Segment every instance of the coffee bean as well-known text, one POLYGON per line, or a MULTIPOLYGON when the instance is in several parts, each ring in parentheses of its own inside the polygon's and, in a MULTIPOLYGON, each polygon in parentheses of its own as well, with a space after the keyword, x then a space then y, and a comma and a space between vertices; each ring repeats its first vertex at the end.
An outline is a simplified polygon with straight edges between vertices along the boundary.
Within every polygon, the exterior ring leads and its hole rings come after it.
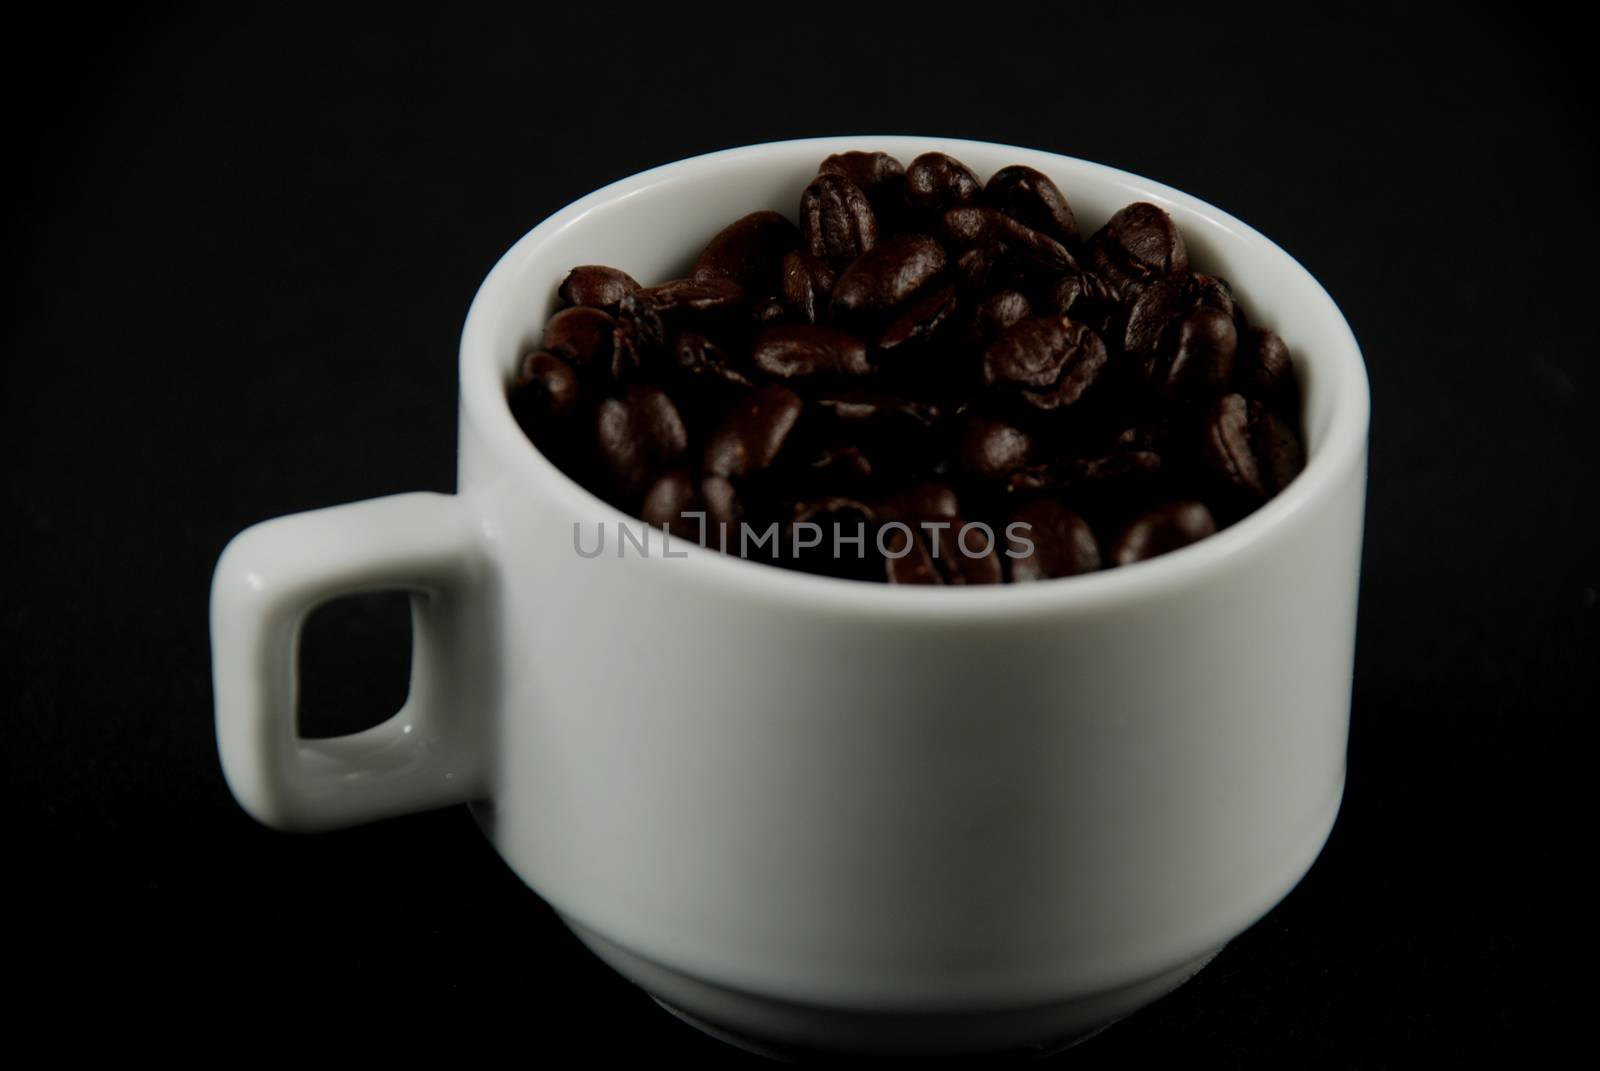
POLYGON ((753 387, 749 378, 730 366, 728 359, 721 349, 703 335, 685 330, 678 337, 674 345, 674 355, 677 367, 691 376, 715 378, 737 387, 753 387))
POLYGON ((1055 271, 1066 271, 1076 268, 1076 262, 1065 247, 1047 234, 1033 229, 992 208, 977 206, 959 206, 947 210, 942 217, 943 234, 957 247, 997 246, 1022 258, 1055 271))
POLYGON ((1070 271, 1056 278, 1047 285, 1040 311, 1066 316, 1090 327, 1103 337, 1114 341, 1119 336, 1113 329, 1122 314, 1122 297, 1113 285, 1097 272, 1079 269, 1070 271))
POLYGON ((943 153, 931 152, 917 156, 907 168, 905 177, 907 197, 915 207, 928 212, 938 211, 975 200, 982 188, 975 174, 962 163, 943 153))
POLYGON ((1263 483, 1271 495, 1279 493, 1305 468, 1304 451, 1297 435, 1288 423, 1270 411, 1263 411, 1256 416, 1251 437, 1263 483))
POLYGON ((1011 579, 1015 582, 1041 580, 1081 574, 1098 570, 1102 564, 1099 547, 1091 527, 1083 518, 1057 501, 1042 499, 1018 508, 1011 516, 1007 527, 1009 550, 1018 556, 1010 560, 1011 579))
POLYGON ((1171 217, 1156 205, 1140 202, 1128 206, 1117 212, 1091 240, 1091 263, 1126 293, 1159 277, 1188 271, 1187 249, 1182 236, 1171 217))
POLYGON ((547 322, 543 337, 543 349, 560 357, 573 366, 580 369, 608 363, 611 357, 616 322, 612 316, 596 308, 579 306, 560 311, 547 322))
POLYGON ((596 438, 600 457, 617 492, 627 499, 636 498, 684 453, 688 440, 686 428, 675 406, 662 391, 644 384, 628 385, 620 398, 608 398, 600 404, 596 416, 596 438))
POLYGON ((1250 331, 1245 339, 1241 341, 1235 366, 1235 382, 1239 390, 1249 396, 1277 405, 1296 394, 1292 363, 1286 345, 1280 336, 1268 329, 1257 328, 1250 331))
POLYGON ((769 387, 757 391, 734 406, 707 442, 702 467, 708 474, 725 477, 741 477, 769 468, 778 456, 793 430, 803 408, 803 402, 797 394, 783 387, 769 387))
POLYGON ((576 408, 580 394, 577 376, 569 365, 551 353, 540 351, 528 355, 522 363, 510 395, 512 413, 526 432, 534 433, 543 423, 567 416, 576 408))
POLYGON ((1106 364, 1107 352, 1099 337, 1087 327, 1064 317, 1031 317, 1012 326, 985 349, 982 361, 982 375, 984 384, 1022 388, 1022 396, 1030 405, 1047 410, 1074 403, 1094 381, 1106 364))
MULTIPOLYGON (((937 550, 932 555, 934 565, 945 584, 959 586, 997 584, 1003 582, 1003 569, 998 551, 999 534, 982 522, 973 522, 971 526, 959 516, 949 518, 949 528, 939 533, 937 550)), ((933 536, 927 536, 932 547, 933 536)))
POLYGON ((1009 424, 985 417, 969 416, 964 423, 957 448, 956 463, 963 472, 988 480, 1002 480, 1012 472, 1028 463, 1032 449, 1032 441, 1025 432, 1009 424))
POLYGON ((752 358, 756 367, 769 375, 784 379, 816 375, 845 376, 865 375, 873 371, 865 343, 853 335, 831 328, 809 325, 786 325, 764 331, 755 342, 752 358))
POLYGON ((875 507, 876 514, 887 521, 898 521, 915 529, 923 519, 957 516, 961 511, 957 493, 947 484, 922 481, 877 501, 875 507))
POLYGON ((992 340, 1033 314, 1029 299, 1019 291, 1006 289, 993 292, 979 301, 975 310, 974 320, 981 339, 992 340))
POLYGON ((573 268, 559 288, 558 296, 566 305, 594 307, 614 313, 624 297, 638 293, 641 287, 630 275, 617 269, 598 265, 586 265, 573 268))
POLYGON ((792 314, 806 323, 814 324, 825 316, 837 275, 822 257, 802 251, 795 251, 786 255, 782 263, 781 282, 783 297, 792 314))
POLYGON ((853 182, 839 174, 823 174, 814 179, 802 194, 800 205, 801 230, 806 250, 813 255, 839 263, 848 263, 874 247, 878 240, 878 228, 875 213, 865 193, 853 182))
POLYGON ((698 519, 687 514, 706 512, 695 480, 689 470, 680 468, 664 473, 645 493, 640 512, 641 518, 654 527, 667 529, 674 538, 698 542, 701 534, 698 519))
POLYGON ((692 279, 698 282, 719 279, 731 280, 745 293, 776 291, 779 266, 785 254, 801 245, 801 236, 796 226, 780 213, 773 211, 758 211, 742 217, 718 233, 696 259, 691 272, 692 279))
POLYGON ((957 305, 957 296, 954 284, 946 284, 913 301, 906 311, 886 330, 877 343, 882 351, 891 351, 908 343, 925 341, 933 336, 954 311, 957 305))
POLYGON ((643 289, 642 294, 659 313, 682 309, 697 312, 707 312, 732 308, 740 303, 744 295, 741 286, 731 278, 713 277, 700 279, 680 279, 643 289))
POLYGON ((622 297, 616 317, 610 368, 613 379, 621 380, 652 362, 652 356, 663 350, 666 344, 667 332, 656 304, 642 291, 622 297))
POLYGON ((832 293, 831 308, 834 316, 845 319, 858 318, 866 314, 890 312, 898 308, 942 272, 946 263, 945 251, 935 240, 923 235, 901 235, 879 245, 855 259, 836 281, 832 293))
POLYGON ((1202 307, 1189 314, 1176 324, 1172 351, 1166 362, 1163 386, 1169 396, 1213 392, 1227 383, 1232 372, 1237 345, 1237 337, 1234 322, 1228 313, 1216 308, 1202 307))
POLYGON ((1123 351, 1130 354, 1153 355, 1158 351, 1167 333, 1182 311, 1184 304, 1182 291, 1176 281, 1158 278, 1139 290, 1128 311, 1122 341, 1123 351))
POLYGON ((1304 454, 1298 438, 1290 425, 1257 403, 1251 403, 1240 394, 1227 394, 1218 399, 1207 414, 1203 435, 1202 455, 1223 485, 1250 499, 1262 500, 1281 491, 1304 467, 1304 454))
POLYGON ((1122 566, 1149 559, 1194 543, 1217 531, 1211 512, 1202 503, 1194 501, 1178 501, 1163 504, 1141 515, 1124 529, 1112 546, 1111 560, 1114 565, 1122 566))
POLYGON ((1062 192, 1047 176, 1032 168, 1020 165, 1013 165, 996 172, 984 187, 984 201, 1013 219, 1064 244, 1071 245, 1079 242, 1079 232, 1074 214, 1062 192))
POLYGON ((819 173, 840 175, 853 183, 871 198, 884 187, 898 187, 903 185, 905 169, 899 160, 886 153, 874 152, 852 151, 825 157, 819 168, 819 173))
POLYGON ((843 423, 863 426, 872 425, 890 427, 903 431, 913 426, 930 427, 939 419, 940 411, 936 405, 929 402, 862 391, 842 391, 819 397, 815 403, 818 408, 843 423))
POLYGON ((1000 256, 1000 251, 997 244, 979 246, 963 251, 956 260, 956 274, 970 293, 981 293, 988 289, 1000 256))
POLYGON ((886 529, 882 537, 886 582, 893 584, 941 585, 943 580, 936 568, 927 544, 916 532, 916 528, 895 526, 886 529))

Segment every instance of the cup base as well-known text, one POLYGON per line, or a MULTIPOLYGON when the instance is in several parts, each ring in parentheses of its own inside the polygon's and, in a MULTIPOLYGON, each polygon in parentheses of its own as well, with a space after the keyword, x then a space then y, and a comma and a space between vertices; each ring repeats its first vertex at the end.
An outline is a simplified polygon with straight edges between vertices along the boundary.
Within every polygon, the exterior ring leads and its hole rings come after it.
POLYGON ((1084 1041, 1186 982, 1215 957, 1221 947, 1150 978, 1111 990, 1044 1005, 1011 1009, 922 1014, 867 1012, 791 1002, 710 983, 637 956, 569 919, 564 919, 581 941, 605 962, 642 989, 670 1014, 707 1034, 746 1051, 785 1062, 803 1064, 847 1062, 851 1057, 968 1057, 1028 1059, 1049 1056, 1084 1041))

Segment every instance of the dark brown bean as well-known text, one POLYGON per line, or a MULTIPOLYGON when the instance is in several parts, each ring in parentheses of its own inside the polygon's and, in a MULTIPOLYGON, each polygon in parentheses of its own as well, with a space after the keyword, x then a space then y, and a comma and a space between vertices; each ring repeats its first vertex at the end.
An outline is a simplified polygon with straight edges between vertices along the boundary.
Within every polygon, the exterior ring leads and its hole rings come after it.
POLYGON ((1299 439, 1290 425, 1270 411, 1263 411, 1257 417, 1252 432, 1252 441, 1263 482, 1272 495, 1281 492, 1305 468, 1305 454, 1299 439))
POLYGON ((1032 449, 1032 440, 1024 431, 1006 423, 985 417, 969 416, 963 423, 955 460, 961 471, 984 479, 999 481, 1028 463, 1032 449))
POLYGON ((1081 516, 1054 500, 1042 499, 1018 508, 1011 516, 1007 528, 1010 552, 1017 556, 1010 559, 1011 578, 1014 582, 1033 581, 1076 575, 1098 570, 1102 564, 1100 550, 1091 527, 1081 516), (1022 536, 1020 540, 1013 536, 1014 532, 1022 536))
POLYGON ((1183 296, 1179 285, 1172 280, 1157 279, 1139 290, 1128 311, 1123 337, 1123 349, 1128 354, 1153 355, 1159 350, 1168 330, 1180 314, 1183 307, 1183 296))
POLYGON ((560 357, 576 368, 583 369, 592 366, 602 366, 611 359, 616 322, 612 316, 596 308, 584 306, 577 306, 559 311, 547 322, 543 337, 543 349, 560 357))
POLYGON ((551 353, 540 351, 528 355, 523 361, 510 393, 511 409, 520 426, 529 432, 542 431, 546 422, 564 417, 576 408, 580 394, 578 378, 569 365, 551 353))
POLYGON ((616 490, 626 498, 636 498, 684 453, 688 440, 686 428, 675 406, 663 392, 646 384, 628 385, 621 398, 608 398, 599 405, 596 416, 596 438, 600 456, 616 490))
POLYGON ((877 220, 869 200, 859 186, 841 175, 829 173, 817 176, 803 191, 800 203, 801 230, 807 252, 835 263, 848 263, 874 247, 878 240, 877 220))
POLYGON ((1146 284, 1154 278, 1188 271, 1188 258, 1184 238, 1169 214, 1157 206, 1143 201, 1124 207, 1113 216, 1090 241, 1092 265, 1125 292, 1146 284))
POLYGON ((1265 497, 1266 491, 1257 459, 1250 438, 1250 424, 1247 400, 1239 394, 1228 394, 1216 400, 1207 416, 1203 436, 1203 455, 1213 470, 1228 486, 1256 498, 1265 497))
POLYGON ((923 235, 901 235, 881 244, 854 260, 836 281, 832 293, 831 308, 834 315, 846 319, 876 313, 886 313, 897 309, 942 272, 946 263, 945 250, 933 239, 923 235))
POLYGON ((642 291, 637 294, 629 294, 622 299, 618 310, 613 337, 612 357, 610 369, 614 379, 621 380, 650 363, 653 355, 665 348, 667 335, 666 329, 655 303, 642 291))
POLYGON ((801 236, 796 226, 780 213, 773 211, 758 211, 747 215, 727 226, 714 237, 696 260, 690 276, 698 282, 714 279, 726 279, 734 282, 746 293, 771 292, 777 289, 779 266, 785 254, 801 245, 801 236))
POLYGON ((664 313, 680 309, 696 312, 706 312, 732 308, 740 303, 744 295, 740 285, 730 278, 713 277, 702 279, 680 279, 645 288, 642 292, 658 312, 664 313))
POLYGON ((572 268, 558 290, 558 297, 568 305, 593 307, 614 313, 624 297, 638 293, 641 287, 630 275, 615 268, 597 265, 586 265, 572 268))
POLYGON ((936 569, 927 544, 917 535, 914 523, 908 527, 889 527, 882 536, 886 582, 893 584, 941 585, 944 581, 936 569))
POLYGON ((971 203, 978 195, 982 187, 975 174, 962 163, 943 153, 931 152, 917 156, 906 169, 906 192, 911 204, 924 211, 937 211, 959 204, 971 203))
POLYGON ((979 246, 963 251, 956 260, 956 274, 968 291, 974 293, 981 293, 988 289, 1000 257, 1000 248, 996 245, 979 246))
POLYGON ((883 152, 852 151, 828 156, 821 162, 819 173, 840 175, 852 182, 871 198, 884 186, 897 186, 903 182, 906 168, 895 157, 883 152))
POLYGON ((750 379, 732 367, 723 351, 702 334, 685 330, 678 337, 674 345, 674 359, 677 367, 692 376, 716 378, 734 386, 752 387, 750 379))
POLYGON ((1239 390, 1248 396, 1277 404, 1296 395, 1292 362, 1283 339, 1276 332, 1262 328, 1254 328, 1241 342, 1235 366, 1235 381, 1239 390))
POLYGON ((1149 559, 1197 542, 1216 531, 1215 521, 1206 506, 1197 501, 1177 501, 1163 504, 1141 515, 1125 528, 1113 545, 1110 556, 1113 565, 1122 566, 1149 559))
POLYGON ((915 528, 920 521, 928 518, 957 516, 960 512, 959 499, 954 490, 946 484, 923 481, 875 502, 875 509, 878 515, 886 520, 900 522, 915 528))
POLYGON ((758 368, 769 375, 785 379, 815 375, 864 375, 873 371, 865 343, 855 336, 835 329, 811 325, 786 325, 764 331, 755 342, 751 359, 758 368))
POLYGON ((1217 308, 1201 307, 1180 320, 1175 326, 1171 354, 1166 364, 1163 388, 1171 396, 1190 395, 1217 390, 1227 383, 1232 373, 1237 345, 1237 335, 1231 315, 1217 308))
POLYGON ((974 318, 980 339, 991 341, 1013 326, 1032 315, 1031 305, 1027 297, 1019 291, 1006 289, 994 292, 981 299, 974 310, 974 318))
POLYGON ((982 361, 982 377, 985 384, 1021 388, 1026 402, 1038 408, 1047 410, 1074 403, 1095 380, 1107 362, 1107 352, 1099 337, 1089 328, 1065 317, 1032 317, 1014 324, 985 349, 982 361))
POLYGON ((792 314, 808 323, 814 323, 826 314, 836 274, 823 257, 802 251, 795 251, 786 255, 782 263, 781 282, 783 297, 792 314))
POLYGON ((1051 179, 1035 169, 1021 165, 1013 165, 995 172, 984 187, 984 198, 986 202, 1027 227, 1068 245, 1078 243, 1079 233, 1074 214, 1064 195, 1051 179))
POLYGON ((803 408, 803 402, 797 394, 783 387, 768 387, 757 391, 733 406, 706 444, 702 469, 710 475, 738 478, 769 468, 778 457, 795 426, 803 408))
POLYGON ((924 296, 913 301, 907 309, 880 337, 878 345, 881 350, 891 351, 908 343, 922 342, 931 338, 957 308, 957 296, 954 284, 947 284, 930 291, 924 296))
POLYGON ((641 506, 640 517, 652 526, 659 528, 665 527, 675 538, 699 542, 701 529, 698 519, 688 514, 705 512, 698 486, 688 470, 680 468, 669 471, 656 480, 646 492, 641 506))
MULTIPOLYGON (((937 548, 933 561, 945 584, 958 586, 997 584, 1003 582, 1003 567, 998 553, 999 535, 988 525, 976 521, 970 530, 962 516, 949 517, 949 528, 940 532, 937 548)), ((933 537, 931 533, 928 537, 931 545, 933 537)))
POLYGON ((818 397, 814 405, 844 424, 865 425, 871 424, 904 428, 913 426, 930 427, 938 420, 940 413, 938 406, 930 402, 863 391, 841 391, 818 397))
POLYGON ((993 208, 978 206, 959 206, 946 210, 942 217, 942 229, 950 241, 958 247, 989 246, 998 245, 1020 257, 1055 271, 1066 271, 1076 267, 1076 263, 1069 251, 1059 242, 1045 233, 1033 229, 993 208))

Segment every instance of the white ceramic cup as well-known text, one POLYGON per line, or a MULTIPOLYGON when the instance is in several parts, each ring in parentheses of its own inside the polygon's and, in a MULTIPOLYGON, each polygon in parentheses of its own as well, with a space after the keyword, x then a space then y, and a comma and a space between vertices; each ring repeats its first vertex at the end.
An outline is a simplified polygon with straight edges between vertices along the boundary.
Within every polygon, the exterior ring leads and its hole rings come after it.
POLYGON ((970 1051, 1048 1048, 1103 1025, 1170 990, 1281 899, 1319 855, 1341 802, 1364 499, 1368 388, 1359 348, 1333 300, 1296 261, 1248 226, 1184 193, 1111 168, 1026 148, 922 137, 847 137, 769 144, 710 154, 638 174, 581 199, 531 230, 495 266, 474 301, 462 336, 459 493, 402 495, 267 521, 236 536, 218 563, 211 599, 217 729, 226 778, 240 803, 266 825, 315 831, 463 801, 511 867, 608 963, 697 1025, 743 1043, 787 1050, 970 1051), (1021 162, 1052 176, 1089 232, 1125 203, 1152 200, 1176 217, 1197 268, 1228 278, 1253 319, 1285 337, 1303 385, 1309 465, 1284 492, 1228 530, 1155 560, 1073 579, 987 588, 893 587, 809 576, 694 548, 581 558, 573 534, 627 519, 567 478, 531 446, 509 414, 504 390, 520 355, 536 342, 571 265, 609 263, 649 282, 679 275, 710 236, 735 216, 766 207, 790 213, 824 155, 854 149, 951 152, 982 175, 1021 162), (414 592, 414 673, 405 707, 376 729, 332 740, 296 737, 296 638, 309 610, 341 594, 396 587, 414 592))

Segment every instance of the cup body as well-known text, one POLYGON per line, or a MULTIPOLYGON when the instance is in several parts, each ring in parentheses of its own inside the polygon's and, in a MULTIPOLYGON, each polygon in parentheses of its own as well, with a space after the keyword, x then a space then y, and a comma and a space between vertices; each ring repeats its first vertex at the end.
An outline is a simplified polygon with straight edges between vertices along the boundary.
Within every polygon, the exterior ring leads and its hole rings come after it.
POLYGON ((781 1046, 948 1050, 1037 1046, 1103 1024, 1170 988, 1285 895, 1316 858, 1336 816, 1343 785, 1363 511, 1368 396, 1359 350, 1335 304, 1295 260, 1238 221, 1179 192, 1106 167, 1027 149, 945 139, 866 137, 779 143, 718 153, 640 174, 581 200, 534 229, 494 269, 474 302, 463 337, 459 490, 485 545, 487 747, 477 819, 510 866, 605 958, 683 1013, 723 1032, 781 1046), (563 476, 520 434, 503 397, 518 356, 536 343, 563 274, 575 264, 610 263, 648 282, 683 273, 692 254, 734 215, 769 207, 790 213, 822 156, 850 149, 884 149, 904 159, 939 148, 984 174, 1020 162, 1052 176, 1089 231, 1129 201, 1156 201, 1177 218, 1197 268, 1229 279, 1254 321, 1285 336, 1302 381, 1309 466, 1282 494, 1230 529, 1162 558, 1093 576, 990 589, 907 590, 806 576, 720 555, 651 536, 647 556, 615 537, 625 517, 563 476))

